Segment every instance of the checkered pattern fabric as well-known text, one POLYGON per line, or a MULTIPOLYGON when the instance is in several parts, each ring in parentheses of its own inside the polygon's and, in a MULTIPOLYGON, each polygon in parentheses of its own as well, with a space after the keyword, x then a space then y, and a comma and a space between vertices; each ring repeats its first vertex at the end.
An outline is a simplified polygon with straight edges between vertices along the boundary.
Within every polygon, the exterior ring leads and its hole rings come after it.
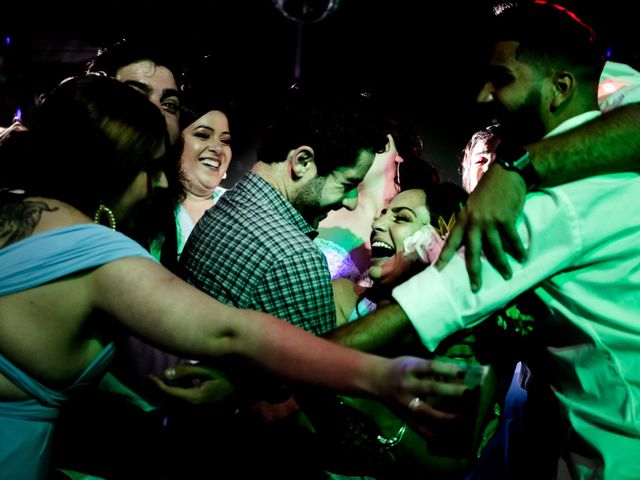
POLYGON ((336 316, 329 269, 322 253, 312 240, 317 233, 282 196, 279 192, 257 175, 247 172, 234 188, 225 193, 215 207, 208 210, 195 227, 185 247, 180 260, 186 280, 221 301, 239 307, 267 312, 318 335, 328 332, 336 327, 336 316))

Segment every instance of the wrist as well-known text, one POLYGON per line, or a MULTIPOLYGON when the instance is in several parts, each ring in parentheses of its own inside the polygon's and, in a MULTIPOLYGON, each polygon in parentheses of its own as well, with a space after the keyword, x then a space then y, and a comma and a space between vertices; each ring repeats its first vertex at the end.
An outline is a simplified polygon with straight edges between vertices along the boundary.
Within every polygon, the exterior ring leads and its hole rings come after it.
POLYGON ((529 153, 525 149, 521 147, 507 149, 507 148, 500 149, 501 144, 497 149, 495 163, 501 165, 504 169, 518 173, 526 184, 527 193, 533 190, 541 184, 542 180, 539 174, 532 163, 529 153))

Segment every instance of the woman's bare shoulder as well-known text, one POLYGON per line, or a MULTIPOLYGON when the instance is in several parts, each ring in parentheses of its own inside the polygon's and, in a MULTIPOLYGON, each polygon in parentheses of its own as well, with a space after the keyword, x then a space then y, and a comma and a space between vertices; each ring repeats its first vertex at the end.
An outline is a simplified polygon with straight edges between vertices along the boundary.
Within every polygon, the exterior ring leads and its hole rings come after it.
POLYGON ((86 215, 70 205, 54 199, 39 197, 26 197, 18 201, 0 206, 0 236, 3 240, 0 246, 15 242, 36 234, 76 224, 87 223, 91 221, 86 215))

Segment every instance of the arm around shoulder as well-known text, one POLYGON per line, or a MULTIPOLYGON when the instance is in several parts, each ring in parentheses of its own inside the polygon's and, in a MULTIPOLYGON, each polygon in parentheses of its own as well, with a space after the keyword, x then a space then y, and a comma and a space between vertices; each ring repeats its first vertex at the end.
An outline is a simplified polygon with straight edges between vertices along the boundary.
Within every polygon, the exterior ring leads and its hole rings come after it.
POLYGON ((572 130, 526 146, 534 166, 542 180, 542 186, 553 186, 595 175, 628 171, 638 171, 640 167, 640 107, 640 103, 632 103, 608 112, 572 130))

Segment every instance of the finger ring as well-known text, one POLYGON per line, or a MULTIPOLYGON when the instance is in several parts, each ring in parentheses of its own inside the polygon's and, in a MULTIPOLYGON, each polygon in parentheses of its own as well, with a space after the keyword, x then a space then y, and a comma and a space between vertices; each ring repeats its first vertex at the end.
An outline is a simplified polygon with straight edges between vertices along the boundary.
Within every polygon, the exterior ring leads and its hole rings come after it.
POLYGON ((408 407, 411 411, 415 412, 424 402, 423 400, 418 397, 414 397, 408 405, 408 407))

